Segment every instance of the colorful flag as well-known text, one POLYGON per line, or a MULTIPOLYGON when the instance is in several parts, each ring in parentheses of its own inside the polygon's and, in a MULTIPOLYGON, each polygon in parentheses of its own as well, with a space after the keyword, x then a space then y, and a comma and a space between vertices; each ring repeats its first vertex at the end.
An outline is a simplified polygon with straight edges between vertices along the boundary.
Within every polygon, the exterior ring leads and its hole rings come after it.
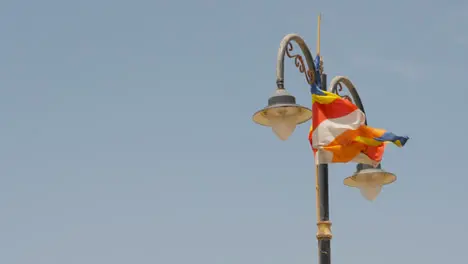
POLYGON ((362 163, 377 166, 383 157, 386 142, 391 142, 400 147, 407 143, 408 137, 401 137, 382 129, 373 128, 365 125, 365 114, 355 105, 350 101, 331 92, 323 91, 318 88, 321 84, 318 82, 313 84, 311 88, 312 96, 312 108, 313 116, 309 135, 309 139, 315 154, 317 163, 344 163, 351 162, 362 163))

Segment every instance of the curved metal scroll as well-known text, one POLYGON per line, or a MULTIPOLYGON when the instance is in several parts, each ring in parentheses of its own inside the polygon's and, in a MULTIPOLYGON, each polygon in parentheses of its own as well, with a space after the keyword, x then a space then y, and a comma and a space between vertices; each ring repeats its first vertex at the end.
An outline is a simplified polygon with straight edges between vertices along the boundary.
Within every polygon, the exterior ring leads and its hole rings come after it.
POLYGON ((314 81, 315 75, 315 68, 313 58, 309 49, 305 42, 299 35, 295 34, 287 34, 280 43, 280 47, 278 52, 277 61, 276 75, 277 79, 277 87, 280 89, 284 89, 284 59, 286 54, 291 58, 295 58, 295 63, 301 73, 305 73, 307 82, 311 85, 314 81), (289 52, 293 50, 292 46, 291 41, 295 41, 303 52, 307 65, 307 69, 302 58, 300 55, 291 55, 289 52))
MULTIPOLYGON (((341 96, 346 99, 350 100, 351 99, 347 96, 343 96, 339 94, 343 89, 343 84, 344 84, 351 94, 353 103, 364 113, 365 113, 365 111, 360 97, 355 87, 351 81, 347 77, 343 76, 335 76, 331 81, 328 90, 329 91, 341 96)), ((367 117, 366 119, 366 125, 367 123, 367 117)))

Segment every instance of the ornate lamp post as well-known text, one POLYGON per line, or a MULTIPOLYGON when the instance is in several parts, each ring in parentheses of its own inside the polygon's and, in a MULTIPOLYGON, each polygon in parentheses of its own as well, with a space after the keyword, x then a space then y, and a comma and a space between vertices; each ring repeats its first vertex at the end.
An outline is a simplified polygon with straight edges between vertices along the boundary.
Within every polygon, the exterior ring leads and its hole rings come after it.
MULTIPOLYGON (((312 116, 312 112, 309 108, 296 104, 295 97, 288 93, 284 86, 284 61, 285 55, 294 59, 296 66, 300 72, 305 74, 306 81, 310 84, 314 83, 315 78, 321 78, 321 89, 326 90, 327 75, 323 73, 323 69, 317 69, 310 51, 303 39, 298 34, 290 34, 285 36, 281 42, 277 57, 276 80, 277 88, 272 96, 268 99, 268 106, 256 112, 253 117, 253 121, 261 125, 271 127, 273 131, 280 139, 285 140, 292 134, 297 125, 308 121, 312 116), (292 55, 293 47, 292 42, 295 42, 301 49, 305 59, 305 64, 303 58, 300 54, 292 55), (318 71, 321 76, 316 76, 318 71)), ((317 222, 318 230, 317 234, 319 254, 319 264, 331 264, 330 242, 332 237, 331 224, 329 217, 328 164, 320 164, 316 166, 316 202, 317 222)), ((380 192, 383 185, 394 182, 397 178, 392 173, 386 172, 381 169, 380 164, 377 168, 364 164, 358 164, 356 173, 344 180, 344 184, 351 187, 355 187, 360 189, 363 196, 369 200, 373 200, 380 192)), ((337 94, 343 89, 343 84, 349 91, 352 97, 346 96, 341 96, 350 100, 364 112, 364 108, 358 93, 355 87, 347 77, 337 76, 331 82, 329 90, 337 94)), ((318 67, 323 68, 321 61, 318 67)), ((318 40, 318 48, 320 43, 318 40)))

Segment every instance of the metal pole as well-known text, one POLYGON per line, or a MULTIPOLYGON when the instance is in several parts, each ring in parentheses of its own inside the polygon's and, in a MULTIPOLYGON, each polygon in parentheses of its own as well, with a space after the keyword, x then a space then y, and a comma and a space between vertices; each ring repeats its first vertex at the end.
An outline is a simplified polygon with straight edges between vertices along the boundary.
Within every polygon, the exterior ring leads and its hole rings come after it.
MULTIPOLYGON (((332 237, 331 228, 331 223, 329 220, 329 197, 328 174, 328 164, 319 164, 317 167, 317 184, 316 188, 318 193, 317 194, 317 211, 318 220, 317 224, 318 228, 318 232, 317 232, 319 264, 331 264, 331 241, 332 237)), ((327 78, 326 74, 322 74, 322 85, 321 89, 326 91, 327 83, 327 78)))

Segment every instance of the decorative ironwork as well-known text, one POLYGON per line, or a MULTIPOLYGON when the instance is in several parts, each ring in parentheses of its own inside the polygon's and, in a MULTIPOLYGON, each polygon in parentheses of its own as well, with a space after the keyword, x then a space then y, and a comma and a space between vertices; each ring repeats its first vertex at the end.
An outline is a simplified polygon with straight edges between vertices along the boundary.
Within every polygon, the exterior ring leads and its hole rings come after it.
POLYGON ((353 84, 347 77, 343 76, 336 76, 331 80, 330 85, 328 91, 332 92, 340 96, 345 99, 350 101, 358 107, 361 111, 365 113, 365 111, 360 97, 357 91, 355 86, 353 84), (339 93, 343 91, 344 85, 347 89, 350 95, 343 95, 339 93))
POLYGON ((342 98, 347 100, 353 103, 354 103, 351 97, 347 95, 343 95, 339 93, 343 91, 343 84, 340 82, 339 81, 336 85, 336 90, 334 91, 333 92, 338 95, 342 98))
POLYGON ((337 95, 342 96, 338 93, 342 91, 343 91, 343 87, 341 82, 338 82, 336 85, 337 89, 336 87, 336 90, 334 91, 337 95))
POLYGON ((347 95, 343 95, 345 96, 342 96, 342 98, 351 102, 354 103, 351 98, 351 97, 347 95))
POLYGON ((291 42, 290 41, 287 45, 286 54, 289 58, 294 58, 294 61, 296 66, 301 73, 304 73, 306 79, 309 84, 312 84, 312 82, 314 79, 314 73, 310 69, 306 69, 306 67, 303 59, 301 55, 297 54, 293 55, 292 56, 290 52, 294 51, 293 50, 293 46, 291 42))

